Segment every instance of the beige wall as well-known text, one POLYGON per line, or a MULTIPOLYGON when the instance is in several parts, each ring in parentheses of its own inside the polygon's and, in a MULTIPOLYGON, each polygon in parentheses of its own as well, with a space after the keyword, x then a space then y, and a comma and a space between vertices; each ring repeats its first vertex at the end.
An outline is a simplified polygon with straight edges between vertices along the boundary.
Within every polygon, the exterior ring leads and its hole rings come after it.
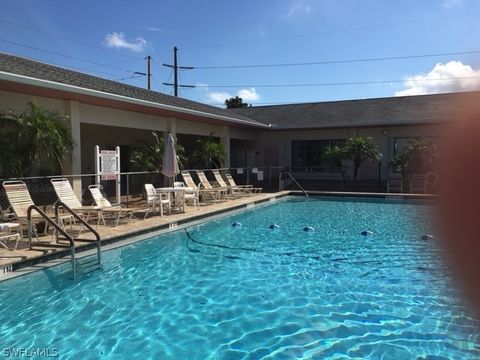
MULTIPOLYGON (((440 136, 440 130, 439 126, 391 126, 351 129, 293 130, 286 131, 249 129, 233 127, 227 130, 222 126, 175 119, 92 105, 37 96, 32 96, 0 90, 0 111, 11 110, 24 111, 28 102, 34 100, 41 105, 56 110, 62 115, 69 116, 72 122, 72 130, 77 141, 77 145, 74 151, 73 162, 66 167, 67 171, 73 173, 93 171, 93 147, 98 144, 102 147, 120 145, 132 145, 141 140, 147 140, 151 139, 150 131, 175 131, 180 134, 186 134, 207 136, 211 134, 217 137, 223 137, 222 143, 229 144, 229 139, 248 140, 248 153, 252 158, 248 161, 250 166, 266 166, 275 163, 279 165, 291 165, 291 140, 299 140, 344 139, 356 132, 365 136, 372 136, 375 140, 384 156, 382 164, 382 174, 386 175, 389 171, 387 166, 393 155, 393 143, 395 137, 440 136)), ((360 171, 360 178, 376 178, 379 164, 375 163, 364 164, 360 171)))
POLYGON ((22 94, 0 90, 0 111, 7 111, 12 110, 20 112, 26 110, 28 102, 34 101, 43 106, 53 109, 57 110, 61 115, 67 115, 66 101, 62 100, 44 97, 34 96, 22 94))
MULTIPOLYGON (((263 131, 260 137, 260 162, 264 162, 265 158, 264 154, 267 149, 271 152, 271 148, 277 148, 278 154, 279 164, 291 166, 291 144, 293 140, 323 140, 344 139, 356 133, 363 136, 369 136, 373 137, 383 155, 382 166, 382 178, 389 174, 388 162, 393 158, 393 149, 394 139, 398 137, 437 136, 441 136, 441 127, 433 125, 428 126, 416 125, 414 126, 392 126, 361 128, 356 129, 350 128, 334 129, 284 130, 263 131)), ((364 163, 360 169, 359 178, 368 179, 375 179, 378 175, 378 162, 372 162, 370 163, 364 163)), ((331 178, 332 174, 311 173, 307 176, 325 178, 331 178)), ((332 176, 337 179, 340 174, 336 174, 332 176)), ((267 162, 262 165, 268 165, 267 162)))

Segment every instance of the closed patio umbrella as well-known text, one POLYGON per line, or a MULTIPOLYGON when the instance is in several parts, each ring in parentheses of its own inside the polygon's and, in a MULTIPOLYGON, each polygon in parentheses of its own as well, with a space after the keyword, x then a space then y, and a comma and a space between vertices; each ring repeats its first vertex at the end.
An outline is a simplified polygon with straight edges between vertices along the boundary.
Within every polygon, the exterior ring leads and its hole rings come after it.
POLYGON ((179 169, 177 159, 175 148, 175 139, 170 132, 167 137, 167 141, 166 143, 164 156, 163 160, 162 173, 169 178, 173 178, 179 173, 179 169))

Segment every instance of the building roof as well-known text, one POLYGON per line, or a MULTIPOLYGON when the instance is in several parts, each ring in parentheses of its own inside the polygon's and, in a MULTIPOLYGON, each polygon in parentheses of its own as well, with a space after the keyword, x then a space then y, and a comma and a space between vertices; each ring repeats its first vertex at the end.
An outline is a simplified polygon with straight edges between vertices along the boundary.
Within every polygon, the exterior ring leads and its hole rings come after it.
POLYGON ((258 126, 264 127, 264 124, 251 119, 244 115, 228 111, 224 109, 177 97, 172 96, 138 87, 98 77, 29 59, 11 55, 4 53, 0 53, 0 72, 8 73, 55 83, 62 84, 103 93, 118 95, 124 97, 168 106, 168 110, 187 110, 201 113, 201 115, 206 116, 211 115, 218 119, 237 121, 245 125, 258 126))
POLYGON ((366 99, 294 104, 263 106, 255 106, 238 109, 231 109, 231 111, 248 117, 266 124, 271 124, 273 129, 339 128, 354 127, 407 125, 439 123, 448 120, 453 111, 458 108, 458 101, 470 95, 479 96, 480 92, 471 92, 469 93, 455 93, 427 95, 366 99))

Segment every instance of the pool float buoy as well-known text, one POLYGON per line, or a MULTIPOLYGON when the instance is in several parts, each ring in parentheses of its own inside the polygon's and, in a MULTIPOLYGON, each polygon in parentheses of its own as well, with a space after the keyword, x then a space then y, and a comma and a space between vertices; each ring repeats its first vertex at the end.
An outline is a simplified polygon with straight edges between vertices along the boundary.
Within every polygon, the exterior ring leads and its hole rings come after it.
POLYGON ((239 222, 234 222, 232 225, 232 227, 242 227, 243 224, 239 222))
POLYGON ((304 232, 314 232, 315 230, 313 227, 309 226, 305 227, 303 229, 304 232))
POLYGON ((429 234, 425 234, 421 236, 421 240, 434 240, 435 237, 433 235, 429 234))
POLYGON ((274 230, 278 229, 281 227, 277 224, 271 224, 269 227, 269 229, 274 230))
POLYGON ((368 230, 365 230, 361 232, 361 235, 364 236, 371 236, 375 234, 373 232, 368 230))

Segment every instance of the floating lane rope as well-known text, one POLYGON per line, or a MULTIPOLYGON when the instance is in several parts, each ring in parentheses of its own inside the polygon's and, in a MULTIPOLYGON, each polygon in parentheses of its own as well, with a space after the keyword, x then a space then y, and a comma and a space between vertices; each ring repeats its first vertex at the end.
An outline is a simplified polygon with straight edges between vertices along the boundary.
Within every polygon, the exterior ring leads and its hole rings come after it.
POLYGON ((278 224, 272 224, 267 227, 248 226, 244 226, 241 222, 235 222, 231 224, 231 227, 238 228, 246 229, 261 230, 269 229, 272 230, 281 230, 279 229, 290 231, 295 231, 314 232, 315 230, 316 229, 312 226, 307 226, 303 228, 282 227, 278 224))

